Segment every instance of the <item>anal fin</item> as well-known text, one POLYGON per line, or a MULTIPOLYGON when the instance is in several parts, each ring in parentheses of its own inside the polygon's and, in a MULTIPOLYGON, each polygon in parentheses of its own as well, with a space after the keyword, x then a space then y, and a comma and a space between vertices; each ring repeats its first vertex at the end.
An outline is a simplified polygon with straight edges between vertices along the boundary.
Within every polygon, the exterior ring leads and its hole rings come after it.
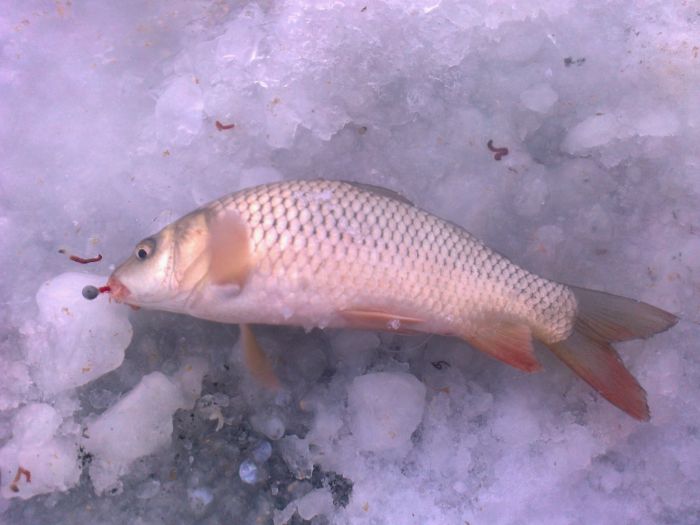
POLYGON ((610 402, 636 419, 643 421, 649 420, 650 414, 644 390, 624 365, 615 349, 607 342, 594 339, 575 331, 566 341, 547 345, 551 351, 585 381, 610 402))
POLYGON ((477 332, 464 337, 466 341, 479 350, 503 362, 526 372, 533 372, 539 370, 541 366, 534 354, 531 329, 525 324, 508 319, 495 318, 484 321, 477 332))

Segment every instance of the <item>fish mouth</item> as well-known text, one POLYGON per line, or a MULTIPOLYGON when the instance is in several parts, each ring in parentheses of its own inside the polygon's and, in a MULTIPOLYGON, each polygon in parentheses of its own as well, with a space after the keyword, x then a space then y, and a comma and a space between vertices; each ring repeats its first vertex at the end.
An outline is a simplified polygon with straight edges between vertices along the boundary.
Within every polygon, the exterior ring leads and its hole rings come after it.
POLYGON ((127 287, 120 281, 114 276, 110 276, 108 280, 107 285, 109 288, 112 299, 113 298, 118 302, 124 302, 128 298, 131 293, 127 287))

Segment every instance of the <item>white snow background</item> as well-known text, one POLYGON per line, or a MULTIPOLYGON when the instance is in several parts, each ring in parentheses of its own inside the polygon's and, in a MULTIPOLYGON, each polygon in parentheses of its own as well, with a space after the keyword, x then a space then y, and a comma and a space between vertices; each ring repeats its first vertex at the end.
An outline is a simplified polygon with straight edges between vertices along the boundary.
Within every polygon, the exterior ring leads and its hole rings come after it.
POLYGON ((0 521, 12 525, 45 523, 184 524, 595 524, 700 524, 700 361, 698 357, 700 302, 700 9, 695 1, 557 0, 166 1, 3 1, 0 13, 0 521), (244 187, 273 180, 320 177, 355 180, 397 189, 420 206, 461 225, 522 266, 552 279, 645 300, 684 317, 674 329, 653 339, 619 345, 625 362, 648 391, 652 420, 641 424, 613 408, 542 348, 543 372, 528 376, 490 359, 457 340, 263 327, 256 329, 287 389, 275 396, 258 387, 241 367, 237 327, 111 304, 104 295, 91 302, 80 296, 84 284, 100 285, 138 240, 204 202, 244 187), (105 258, 84 268, 57 251, 105 258), (489 140, 510 150, 499 162, 486 146, 489 140))

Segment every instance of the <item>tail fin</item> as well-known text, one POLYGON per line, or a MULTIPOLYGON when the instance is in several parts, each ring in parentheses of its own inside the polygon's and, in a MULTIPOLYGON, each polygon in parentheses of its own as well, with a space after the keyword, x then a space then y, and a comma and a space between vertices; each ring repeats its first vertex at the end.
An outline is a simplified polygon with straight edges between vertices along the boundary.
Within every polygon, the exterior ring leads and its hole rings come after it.
POLYGON ((571 287, 577 299, 578 313, 573 332, 567 340, 547 345, 551 351, 583 379, 612 403, 638 420, 648 420, 650 416, 645 391, 625 367, 618 354, 610 343, 640 338, 646 338, 670 328, 678 321, 677 317, 665 311, 642 302, 605 293, 582 288, 571 287))

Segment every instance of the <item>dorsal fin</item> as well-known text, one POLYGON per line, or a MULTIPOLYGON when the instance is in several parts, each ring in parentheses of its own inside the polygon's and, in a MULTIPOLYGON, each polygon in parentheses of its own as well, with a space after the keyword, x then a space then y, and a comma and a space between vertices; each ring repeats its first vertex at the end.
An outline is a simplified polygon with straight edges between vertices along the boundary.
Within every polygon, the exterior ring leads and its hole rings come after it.
POLYGON ((341 181, 363 190, 383 197, 389 198, 408 205, 414 206, 416 205, 407 198, 396 191, 383 187, 375 185, 352 181, 341 181))

